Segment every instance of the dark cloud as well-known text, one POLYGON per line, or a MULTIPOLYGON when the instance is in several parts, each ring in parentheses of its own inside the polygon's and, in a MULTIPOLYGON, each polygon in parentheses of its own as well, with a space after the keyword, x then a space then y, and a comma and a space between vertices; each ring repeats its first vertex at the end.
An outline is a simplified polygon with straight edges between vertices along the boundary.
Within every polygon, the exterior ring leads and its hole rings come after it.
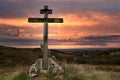
MULTIPOLYGON (((60 44, 64 45, 62 44, 67 45, 72 45, 70 44, 74 45, 87 46, 85 45, 90 46, 95 46, 93 47, 98 46, 105 47, 105 46, 109 47, 113 47, 111 46, 113 45, 109 46, 109 44, 113 44, 117 46, 114 47, 119 47, 120 45, 120 35, 108 35, 100 36, 92 35, 90 36, 81 37, 78 39, 67 39, 61 40, 53 39, 49 39, 49 44, 52 45, 62 45, 60 44)), ((10 46, 32 46, 30 47, 35 46, 40 46, 38 45, 42 44, 42 39, 33 39, 19 38, 0 38, 0 43, 1 45, 10 46)))
POLYGON ((99 36, 95 35, 91 35, 91 36, 80 37, 79 39, 74 39, 70 38, 72 39, 62 40, 57 40, 56 43, 58 44, 62 44, 60 43, 65 44, 66 44, 66 43, 70 45, 71 44, 83 46, 95 46, 93 47, 97 46, 106 47, 104 46, 110 47, 112 47, 112 45, 110 46, 110 44, 114 44, 117 48, 118 47, 120 46, 120 35, 105 35, 99 36))
POLYGON ((43 29, 42 31, 43 28, 36 26, 38 27, 24 26, 18 26, 10 25, 0 24, 0 36, 9 37, 9 38, 12 37, 33 37, 37 35, 39 35, 43 33, 43 29))
POLYGON ((104 46, 109 44, 107 43, 114 43, 118 44, 118 42, 120 46, 120 35, 105 35, 103 36, 87 36, 79 39, 78 42, 80 45, 99 45, 104 46))
POLYGON ((35 36, 30 36, 34 33, 35 34, 37 34, 33 32, 36 30, 36 29, 28 27, 15 26, 11 25, 0 24, 0 45, 9 46, 25 46, 34 45, 38 45, 43 42, 39 39, 34 39, 33 37, 35 36))
POLYGON ((34 39, 30 39, 18 38, 14 39, 16 38, 10 38, 12 39, 8 38, 0 38, 0 45, 9 46, 31 46, 38 45, 38 46, 43 43, 41 42, 43 41, 35 39, 34 41, 34 39))
POLYGON ((0 1, 0 11, 1 9, 0 13, 0 17, 3 18, 10 18, 23 17, 27 15, 23 12, 22 8, 22 4, 20 8, 20 6, 17 2, 16 4, 11 2, 10 2, 6 0, 2 1, 4 0, 0 1))
POLYGON ((0 35, 7 36, 11 36, 18 37, 20 34, 19 28, 14 26, 8 25, 0 24, 0 35))
POLYGON ((1 1, 0 2, 0 11, 1 9, 0 13, 0 17, 3 18, 19 18, 26 17, 32 13, 32 11, 35 15, 34 11, 39 10, 38 8, 40 8, 38 6, 42 4, 40 3, 35 2, 32 0, 28 1, 30 0, 18 1, 19 2, 15 1, 16 2, 7 0, 3 0, 1 1))
POLYGON ((52 31, 63 34, 68 34, 69 37, 69 34, 84 35, 102 35, 107 34, 105 35, 114 34, 120 34, 120 29, 119 25, 112 25, 108 24, 110 25, 104 24, 100 25, 99 23, 98 25, 88 26, 85 25, 81 26, 73 26, 75 27, 71 26, 65 26, 62 28, 61 29, 57 28, 50 28, 50 30, 54 30, 52 31))
POLYGON ((41 1, 37 0, 20 0, 22 1, 18 0, 20 1, 10 0, 1 0, 0 3, 0 18, 14 18, 29 17, 31 15, 35 15, 33 16, 39 15, 39 11, 42 7, 43 9, 43 5, 47 4, 51 7, 49 8, 52 8, 54 12, 52 13, 71 13, 79 11, 96 11, 108 13, 113 15, 113 14, 115 15, 119 13, 120 13, 120 2, 98 2, 100 1, 96 2, 98 1, 92 2, 93 1, 89 2, 85 3, 87 2, 77 1, 49 1, 45 0, 47 1, 39 0, 41 1))

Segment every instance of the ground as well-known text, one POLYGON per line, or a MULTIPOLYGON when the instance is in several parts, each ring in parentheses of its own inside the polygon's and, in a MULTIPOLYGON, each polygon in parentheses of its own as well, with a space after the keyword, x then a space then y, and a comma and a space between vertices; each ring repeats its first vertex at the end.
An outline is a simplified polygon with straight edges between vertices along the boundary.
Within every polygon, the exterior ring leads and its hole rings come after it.
MULTIPOLYGON (((120 78, 120 50, 118 47, 117 49, 113 49, 95 50, 71 50, 73 51, 67 50, 50 50, 51 52, 51 56, 55 56, 58 61, 61 61, 66 60, 67 63, 65 67, 66 67, 65 69, 64 80, 119 80, 120 78)), ((20 48, 22 49, 8 47, 0 46, 0 80, 58 80, 60 79, 55 79, 55 77, 51 75, 45 75, 41 74, 37 77, 33 78, 30 78, 28 75, 29 67, 39 58, 37 57, 42 57, 42 51, 38 48, 28 49, 20 48)))
MULTIPOLYGON (((120 72, 109 71, 100 69, 101 66, 103 68, 108 67, 108 65, 106 66, 104 65, 100 66, 96 65, 96 66, 84 64, 67 64, 66 69, 66 75, 64 75, 64 80, 119 80, 120 78, 120 72)), ((28 75, 28 67, 25 68, 25 69, 21 67, 19 68, 15 68, 13 69, 9 68, 5 68, 0 70, 0 73, 2 73, 0 78, 0 80, 61 80, 59 79, 55 79, 55 77, 46 75, 44 74, 40 74, 39 76, 32 78, 31 79, 28 75)), ((120 66, 111 66, 109 65, 109 67, 115 68, 119 68, 120 70, 120 66)))

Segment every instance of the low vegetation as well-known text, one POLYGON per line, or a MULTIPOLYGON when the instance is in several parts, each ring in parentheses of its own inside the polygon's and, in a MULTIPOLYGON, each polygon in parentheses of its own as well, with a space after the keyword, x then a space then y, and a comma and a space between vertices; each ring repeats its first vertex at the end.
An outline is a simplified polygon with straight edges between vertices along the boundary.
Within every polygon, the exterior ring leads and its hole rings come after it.
MULTIPOLYGON (((50 50, 51 53, 50 56, 55 56, 58 61, 65 60, 66 60, 68 65, 66 65, 66 70, 64 76, 64 80, 118 80, 120 79, 119 75, 120 77, 120 48, 116 48, 118 49, 106 49, 98 50, 100 49, 88 50, 81 50, 77 51, 77 50, 72 51, 66 50, 68 51, 58 50, 50 50)), ((16 48, 0 46, 0 80, 33 80, 28 78, 28 73, 23 71, 28 71, 29 68, 28 67, 35 62, 38 58, 38 57, 42 57, 42 52, 40 48, 31 48, 33 49, 27 48, 16 48), (19 71, 11 71, 11 69, 17 68, 15 67, 26 68, 27 66, 27 69, 26 69, 21 72, 21 69, 17 70, 19 71)), ((60 80, 52 76, 48 76, 48 79, 46 80, 60 80)))
POLYGON ((28 48, 25 49, 21 48, 17 48, 5 47, 1 46, 0 49, 0 66, 3 67, 8 67, 20 65, 18 66, 22 65, 26 66, 24 65, 30 65, 36 61, 34 60, 37 60, 39 56, 42 56, 42 53, 40 49, 26 49, 28 48))
MULTIPOLYGON (((76 65, 78 64, 67 64, 66 66, 66 70, 64 75, 64 79, 63 80, 119 80, 120 78, 120 72, 109 71, 99 70, 97 69, 98 65, 94 66, 96 65, 92 66, 94 65, 80 64, 76 65)), ((43 78, 41 79, 42 76, 41 75, 37 77, 33 78, 28 77, 28 73, 24 71, 20 72, 16 71, 14 72, 8 76, 7 77, 0 79, 3 80, 60 80, 62 79, 59 79, 52 75, 48 75, 47 77, 43 79, 43 78)), ((111 66, 115 68, 118 66, 111 66)), ((101 67, 107 67, 105 66, 101 65, 103 66, 101 67)))
MULTIPOLYGON (((99 70, 97 69, 98 65, 94 66, 96 65, 92 66, 94 65, 81 64, 83 65, 68 64, 66 70, 67 75, 72 79, 69 80, 119 80, 120 78, 120 72, 109 71, 99 70)), ((108 65, 115 68, 117 67, 115 66, 114 66, 108 65)), ((105 65, 104 67, 106 67, 105 65)))
MULTIPOLYGON (((57 60, 61 60, 63 59, 67 60, 68 63, 84 64, 88 64, 103 65, 120 65, 120 49, 118 48, 116 49, 112 49, 98 50, 100 49, 96 50, 87 50, 75 51, 77 50, 69 52, 69 50, 65 52, 66 51, 54 50, 50 50, 51 52, 50 56, 54 55, 55 57, 56 55, 57 60)), ((20 65, 24 65, 28 66, 35 62, 38 58, 38 57, 42 57, 42 52, 40 48, 35 48, 31 49, 27 48, 15 48, 0 46, 0 67, 7 67, 20 65)))

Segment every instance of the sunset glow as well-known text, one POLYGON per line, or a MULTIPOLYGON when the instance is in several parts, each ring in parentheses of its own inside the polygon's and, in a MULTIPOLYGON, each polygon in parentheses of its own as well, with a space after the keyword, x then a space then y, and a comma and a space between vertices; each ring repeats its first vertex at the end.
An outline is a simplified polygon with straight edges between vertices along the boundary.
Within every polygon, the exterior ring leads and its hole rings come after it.
MULTIPOLYGON (((43 36, 43 23, 28 23, 28 18, 30 17, 34 17, 43 18, 43 15, 39 13, 39 11, 42 7, 43 9, 44 4, 48 4, 49 7, 53 10, 53 14, 50 14, 49 17, 51 18, 55 17, 58 18, 62 18, 64 19, 64 23, 60 24, 56 23, 53 23, 49 24, 49 38, 50 40, 54 40, 58 43, 61 41, 69 42, 70 45, 72 41, 73 42, 76 42, 76 44, 82 43, 78 46, 81 48, 93 47, 105 47, 103 46, 109 47, 113 46, 114 47, 119 47, 120 45, 120 17, 120 2, 119 0, 115 1, 101 0, 75 0, 76 1, 70 0, 63 0, 65 1, 53 0, 54 1, 48 0, 43 1, 35 0, 17 0, 19 1, 11 0, 3 0, 5 1, 0 1, 0 10, 1 8, 0 15, 0 37, 1 41, 0 44, 3 45, 7 45, 8 43, 6 42, 2 43, 7 39, 23 39, 22 41, 27 40, 25 39, 29 40, 29 39, 34 41, 35 40, 42 40, 43 36), (84 41, 85 45, 80 45, 83 44, 81 40, 84 38, 85 42, 84 41), (99 39, 95 42, 91 38, 99 39), (104 46, 100 44, 104 43, 103 42, 105 42, 104 46), (114 43, 112 43, 113 41, 114 39, 114 43), (97 44, 93 44, 97 42, 97 44), (102 42, 101 39, 102 40, 104 41, 102 42)), ((18 43, 13 43, 14 45, 18 43)), ((62 46, 61 48, 64 47, 66 46, 62 46)), ((20 46, 22 45, 18 45, 16 46, 20 46)), ((28 44, 31 42, 27 41, 29 42, 28 44)))

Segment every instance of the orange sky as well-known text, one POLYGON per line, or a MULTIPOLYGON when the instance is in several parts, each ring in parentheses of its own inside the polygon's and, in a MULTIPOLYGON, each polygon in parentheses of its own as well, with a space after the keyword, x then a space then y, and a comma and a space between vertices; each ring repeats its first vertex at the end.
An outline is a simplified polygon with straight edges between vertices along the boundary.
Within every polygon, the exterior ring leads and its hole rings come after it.
POLYGON ((0 29, 1 27, 0 34, 0 38, 2 39, 7 38, 11 38, 13 37, 17 39, 17 38, 30 39, 42 39, 43 31, 43 24, 41 23, 28 23, 28 18, 31 17, 43 18, 43 15, 39 13, 40 9, 43 8, 44 5, 42 4, 46 4, 50 6, 48 7, 53 10, 53 14, 50 14, 49 17, 56 18, 62 18, 64 19, 64 23, 60 23, 49 24, 49 39, 64 40, 78 40, 83 37, 90 36, 103 36, 116 35, 120 35, 120 1, 118 0, 115 1, 111 0, 110 1, 106 0, 74 0, 76 1, 70 0, 59 1, 57 0, 43 0, 45 1, 39 0, 17 0, 19 1, 13 0, 3 0, 5 1, 0 1, 0 10, 1 8, 0 15, 0 29))
MULTIPOLYGON (((63 36, 61 36, 57 37, 59 33, 59 35, 64 35, 64 39, 65 38, 68 38, 73 37, 71 38, 77 37, 73 35, 77 35, 79 36, 92 35, 107 35, 104 33, 111 34, 116 34, 119 33, 116 29, 116 33, 115 32, 114 30, 113 32, 113 28, 118 28, 119 30, 119 22, 120 22, 118 17, 110 15, 105 14, 98 12, 90 12, 86 13, 93 17, 90 19, 85 15, 80 15, 79 12, 77 13, 61 14, 51 14, 54 15, 50 17, 57 17, 62 18, 64 19, 64 23, 60 24, 62 23, 50 23, 49 26, 49 34, 50 38, 54 38, 61 39, 63 38, 63 36), (101 25, 101 29, 99 26, 99 25, 101 25), (109 30, 104 30, 107 29, 108 29, 109 27, 109 30), (116 25, 118 26, 113 26, 116 25), (98 29, 100 28, 100 30, 98 29)), ((42 37, 42 32, 41 30, 43 29, 43 25, 42 23, 38 24, 40 23, 29 23, 27 22, 27 18, 11 18, 7 19, 5 18, 1 18, 0 20, 0 24, 4 24, 19 27, 17 28, 21 27, 34 28, 32 29, 37 28, 38 28, 37 32, 36 30, 33 30, 32 33, 34 34, 28 34, 31 35, 35 35, 32 37, 35 37, 37 38, 38 35, 38 39, 41 35, 42 37), (42 29, 39 30, 39 28, 40 28, 42 29)), ((27 29, 20 29, 21 33, 25 35, 27 34, 27 29)), ((41 18, 44 15, 40 15, 41 18)))

